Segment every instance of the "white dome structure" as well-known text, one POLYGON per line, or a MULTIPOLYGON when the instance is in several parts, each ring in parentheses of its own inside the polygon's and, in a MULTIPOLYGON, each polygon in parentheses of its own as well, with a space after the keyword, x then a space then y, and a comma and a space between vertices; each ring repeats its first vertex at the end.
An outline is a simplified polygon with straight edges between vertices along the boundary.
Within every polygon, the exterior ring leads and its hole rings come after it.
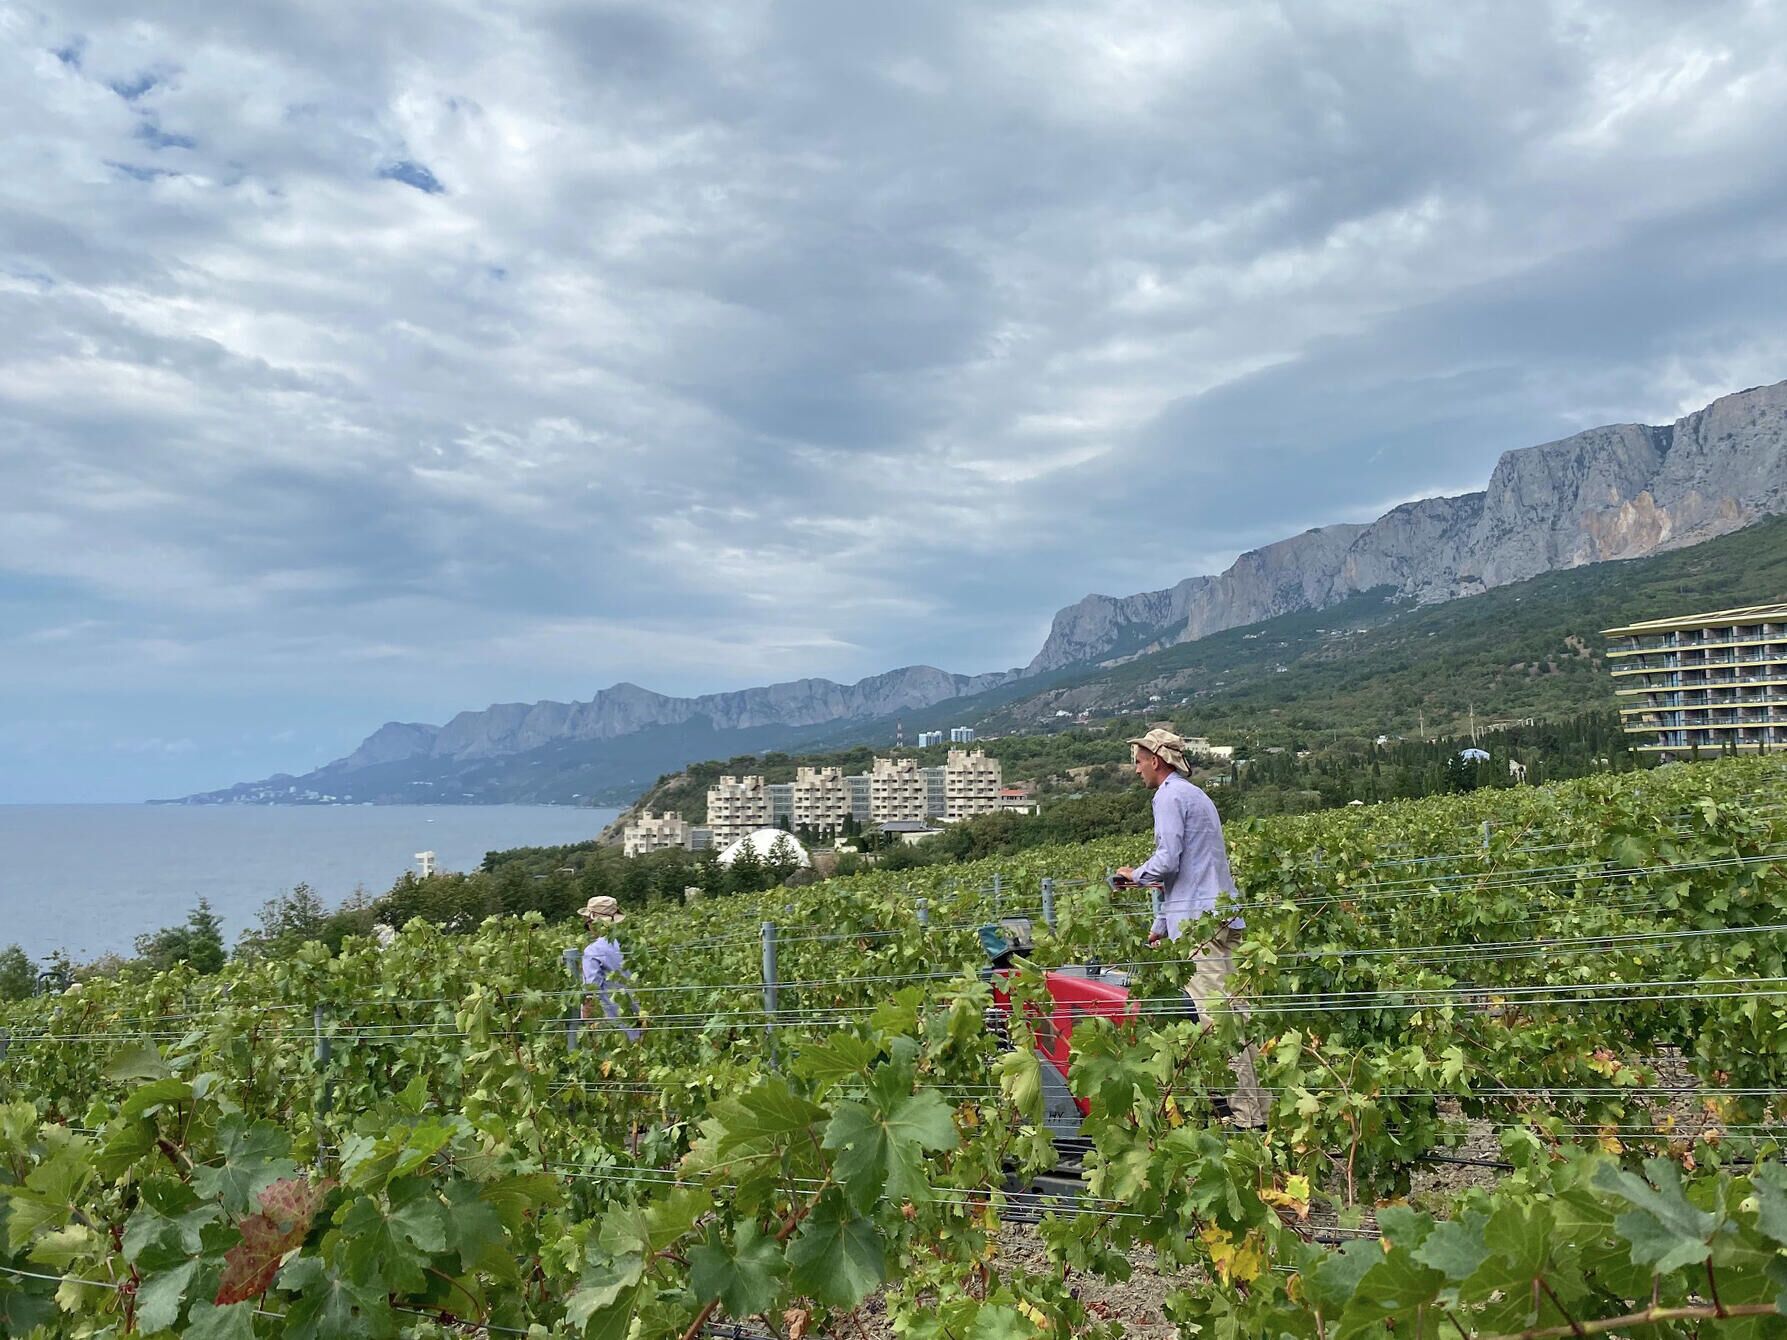
POLYGON ((753 848, 759 860, 767 862, 771 859, 771 852, 778 840, 785 840, 793 854, 798 868, 811 868, 812 863, 808 853, 801 843, 784 829, 764 826, 741 837, 722 850, 717 859, 719 866, 729 867, 748 844, 753 848))

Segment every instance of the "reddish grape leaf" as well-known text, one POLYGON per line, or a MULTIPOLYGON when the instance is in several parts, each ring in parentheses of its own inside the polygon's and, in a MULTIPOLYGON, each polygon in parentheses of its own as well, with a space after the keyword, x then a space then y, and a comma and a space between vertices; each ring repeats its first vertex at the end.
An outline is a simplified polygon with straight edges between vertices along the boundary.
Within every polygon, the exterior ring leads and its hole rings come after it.
POLYGON ((259 1193, 262 1212, 243 1219, 238 1225, 243 1241, 226 1253, 224 1269, 214 1303, 220 1307, 261 1296, 271 1284, 285 1254, 302 1243, 309 1230, 310 1224, 333 1182, 328 1180, 314 1184, 303 1178, 278 1180, 259 1193))

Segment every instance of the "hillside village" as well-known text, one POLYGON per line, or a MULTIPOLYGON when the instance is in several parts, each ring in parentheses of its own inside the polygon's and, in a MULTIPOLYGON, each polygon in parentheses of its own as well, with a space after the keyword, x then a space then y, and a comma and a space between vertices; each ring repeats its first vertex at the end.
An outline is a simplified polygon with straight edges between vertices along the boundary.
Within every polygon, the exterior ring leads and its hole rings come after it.
MULTIPOLYGON (((631 858, 674 848, 697 852, 726 846, 761 828, 779 828, 809 841, 847 839, 871 830, 907 842, 922 841, 948 825, 995 813, 1033 814, 1037 805, 1037 781, 1026 778, 1007 785, 1002 762, 981 749, 949 748, 942 764, 924 767, 915 756, 874 756, 867 771, 847 775, 840 766, 798 766, 791 782, 768 782, 763 774, 725 774, 706 789, 705 822, 695 822, 676 809, 641 809, 619 827, 623 853, 631 858)), ((1235 750, 1195 736, 1187 741, 1195 757, 1228 762, 1235 750)), ((972 741, 973 730, 958 728, 950 732, 953 739, 972 741)), ((935 743, 921 734, 921 747, 935 743)))

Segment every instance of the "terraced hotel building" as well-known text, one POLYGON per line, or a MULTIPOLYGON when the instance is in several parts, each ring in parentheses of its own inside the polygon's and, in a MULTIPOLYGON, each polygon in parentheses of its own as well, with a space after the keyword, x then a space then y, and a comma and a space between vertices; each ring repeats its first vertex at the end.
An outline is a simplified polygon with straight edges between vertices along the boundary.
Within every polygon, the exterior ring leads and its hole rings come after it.
POLYGON ((1645 739, 1633 747, 1650 752, 1757 750, 1787 746, 1787 604, 1773 604, 1656 620, 1607 630, 1607 657, 1625 733, 1645 739))

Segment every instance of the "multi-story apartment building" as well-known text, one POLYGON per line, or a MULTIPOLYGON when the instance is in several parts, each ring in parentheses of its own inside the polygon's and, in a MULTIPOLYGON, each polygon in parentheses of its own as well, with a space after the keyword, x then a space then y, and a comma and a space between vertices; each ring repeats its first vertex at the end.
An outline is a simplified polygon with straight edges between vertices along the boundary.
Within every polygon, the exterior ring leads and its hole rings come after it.
POLYGON ((949 732, 949 741, 954 744, 963 744, 972 743, 976 737, 975 730, 971 727, 952 727, 949 732))
POLYGON ((794 816, 794 797, 795 791, 793 783, 766 784, 765 791, 769 804, 769 826, 792 831, 794 816))
POLYGON ((1607 659, 1625 732, 1644 739, 1633 747, 1644 752, 1684 752, 1692 750, 1756 750, 1787 745, 1787 605, 1774 604, 1655 620, 1607 630, 1607 659))
POLYGON ((792 825, 797 830, 804 828, 816 833, 834 833, 841 828, 845 817, 851 813, 850 799, 841 769, 836 767, 800 767, 792 787, 792 825))
POLYGON ((926 790, 925 781, 915 759, 909 757, 889 758, 876 757, 869 773, 872 821, 879 823, 901 820, 920 820, 925 816, 926 790))
POLYGON ((845 777, 844 782, 849 812, 854 820, 861 826, 873 822, 873 810, 871 777, 867 774, 858 774, 845 777))
POLYGON ((925 818, 942 819, 947 813, 947 787, 948 769, 946 765, 919 769, 925 784, 925 818))
POLYGON ((770 798, 762 776, 738 776, 726 775, 707 790, 708 826, 712 831, 714 844, 722 847, 751 831, 771 825, 770 798))
POLYGON ((1002 767, 997 759, 989 758, 980 750, 951 749, 948 753, 946 767, 946 807, 944 818, 953 822, 979 814, 990 813, 1000 808, 999 794, 1002 782, 1002 767))
POLYGON ((920 749, 942 744, 945 735, 940 729, 932 731, 921 731, 917 738, 917 744, 920 749))
POLYGON ((654 814, 650 811, 643 811, 634 822, 623 828, 623 854, 629 858, 668 848, 682 848, 690 845, 691 827, 681 815, 673 811, 654 814))

